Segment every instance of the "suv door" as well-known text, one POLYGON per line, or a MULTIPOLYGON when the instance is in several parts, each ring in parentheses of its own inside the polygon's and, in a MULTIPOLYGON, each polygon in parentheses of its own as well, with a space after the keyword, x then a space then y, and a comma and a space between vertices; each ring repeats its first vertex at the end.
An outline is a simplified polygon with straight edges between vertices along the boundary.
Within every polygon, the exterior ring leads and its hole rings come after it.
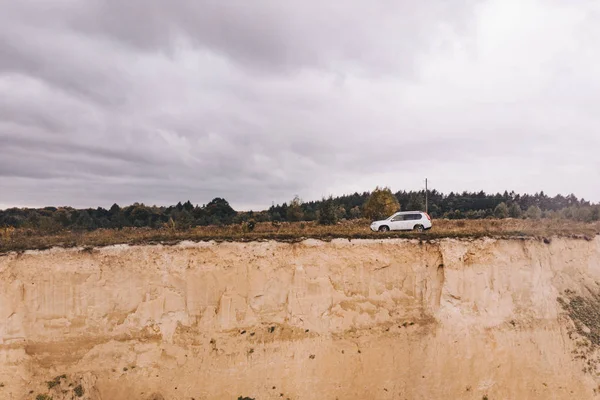
POLYGON ((402 229, 405 230, 412 230, 413 226, 413 224, 414 214, 405 214, 404 217, 404 221, 402 225, 402 229))
POLYGON ((417 225, 423 225, 423 220, 422 222, 423 216, 421 213, 414 213, 416 214, 411 214, 411 221, 410 219, 409 224, 410 226, 406 228, 412 230, 417 225))
POLYGON ((405 222, 404 221, 404 215, 400 214, 395 216, 391 219, 389 224, 390 226, 390 230, 400 230, 404 229, 403 226, 405 222))

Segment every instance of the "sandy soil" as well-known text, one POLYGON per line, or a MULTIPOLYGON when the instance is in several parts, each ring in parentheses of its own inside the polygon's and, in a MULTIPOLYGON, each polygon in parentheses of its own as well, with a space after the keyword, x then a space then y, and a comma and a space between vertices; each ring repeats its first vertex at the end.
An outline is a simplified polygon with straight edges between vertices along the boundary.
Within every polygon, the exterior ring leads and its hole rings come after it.
POLYGON ((262 399, 590 399, 598 397, 598 349, 600 345, 600 240, 553 239, 550 243, 536 240, 441 240, 428 243, 401 239, 287 243, 182 243, 176 246, 116 246, 97 249, 57 249, 0 256, 0 399, 34 399, 44 394, 56 400, 75 399, 111 400, 232 399, 243 397, 262 399))

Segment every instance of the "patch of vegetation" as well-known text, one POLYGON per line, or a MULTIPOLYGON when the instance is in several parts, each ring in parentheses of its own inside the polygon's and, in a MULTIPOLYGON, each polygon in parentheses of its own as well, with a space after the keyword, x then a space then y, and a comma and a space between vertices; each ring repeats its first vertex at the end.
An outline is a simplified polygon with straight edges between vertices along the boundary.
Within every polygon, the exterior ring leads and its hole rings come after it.
POLYGON ((305 222, 305 229, 300 229, 300 223, 291 223, 285 222, 275 226, 267 222, 257 224, 253 232, 244 233, 239 225, 199 227, 182 230, 140 228, 100 229, 88 232, 64 231, 49 234, 41 231, 33 231, 29 229, 12 229, 6 239, 0 239, 0 254, 11 251, 42 250, 57 246, 65 248, 74 247, 99 247, 120 244, 141 245, 150 244, 174 245, 184 240, 225 242, 229 241, 244 242, 270 240, 293 243, 309 239, 328 241, 336 238, 355 239, 378 239, 391 238, 418 239, 424 241, 445 238, 472 238, 491 237, 508 239, 513 238, 532 238, 541 240, 552 236, 588 239, 595 237, 600 231, 600 223, 586 223, 563 220, 542 219, 538 221, 518 219, 488 220, 433 220, 433 230, 422 233, 392 231, 387 233, 373 232, 369 229, 370 220, 358 219, 350 221, 344 221, 332 226, 319 225, 315 222, 305 222))
POLYGON ((50 381, 46 382, 48 385, 48 389, 52 389, 54 386, 59 385, 60 385, 60 382, 53 381, 50 381))
POLYGON ((39 394, 36 396, 36 400, 53 400, 53 397, 50 396, 46 394, 39 394))
POLYGON ((73 390, 74 392, 77 397, 82 397, 85 391, 84 390, 82 386, 83 385, 77 385, 73 390))
POLYGON ((244 233, 253 232, 256 226, 256 220, 255 222, 252 218, 250 221, 244 222, 241 223, 242 231, 244 233))
POLYGON ((47 382, 48 389, 51 389, 55 387, 56 386, 60 385, 61 378, 66 380, 66 375, 63 374, 54 378, 53 380, 47 382))
POLYGON ((600 360, 600 289, 596 289, 588 287, 584 296, 578 294, 574 291, 568 289, 563 292, 563 297, 558 297, 557 300, 574 326, 569 331, 569 337, 574 340, 576 348, 573 352, 574 358, 582 360, 586 365, 583 370, 585 373, 596 374, 599 372, 600 360))
POLYGON ((574 324, 576 332, 581 336, 588 339, 595 347, 600 347, 600 293, 590 290, 586 297, 577 295, 572 291, 568 290, 564 292, 566 300, 561 297, 557 299, 561 306, 566 312, 574 324))
POLYGON ((256 399, 252 398, 244 396, 239 396, 237 400, 254 400, 256 399))

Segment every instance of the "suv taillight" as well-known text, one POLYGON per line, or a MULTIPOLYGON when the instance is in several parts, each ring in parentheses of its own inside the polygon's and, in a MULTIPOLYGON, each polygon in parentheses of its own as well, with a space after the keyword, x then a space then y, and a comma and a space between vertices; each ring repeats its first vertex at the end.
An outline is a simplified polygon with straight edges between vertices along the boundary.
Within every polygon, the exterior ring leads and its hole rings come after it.
POLYGON ((431 220, 431 216, 430 218, 429 214, 425 213, 425 214, 427 217, 430 222, 431 220))

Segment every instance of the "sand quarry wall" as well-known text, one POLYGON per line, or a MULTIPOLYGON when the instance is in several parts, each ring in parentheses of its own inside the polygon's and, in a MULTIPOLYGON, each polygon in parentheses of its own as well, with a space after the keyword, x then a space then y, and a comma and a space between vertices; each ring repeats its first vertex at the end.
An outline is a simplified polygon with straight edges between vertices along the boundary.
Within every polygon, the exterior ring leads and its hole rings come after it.
POLYGON ((115 246, 97 249, 59 249, 0 255, 0 399, 33 399, 44 394, 56 400, 70 399, 119 400, 224 399, 253 398, 258 399, 600 399, 597 362, 600 337, 600 240, 554 239, 550 243, 538 240, 443 240, 428 242, 404 240, 307 241, 299 243, 184 243, 174 246, 115 246))

